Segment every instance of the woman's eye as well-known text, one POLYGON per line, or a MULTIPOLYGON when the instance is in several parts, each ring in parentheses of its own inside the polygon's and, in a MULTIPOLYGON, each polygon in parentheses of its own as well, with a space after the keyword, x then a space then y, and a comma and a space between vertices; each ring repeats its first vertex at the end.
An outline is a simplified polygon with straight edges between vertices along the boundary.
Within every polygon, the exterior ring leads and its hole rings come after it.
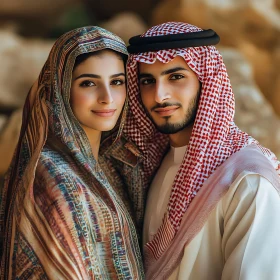
POLYGON ((86 81, 82 81, 80 84, 81 87, 90 87, 95 86, 94 82, 93 81, 85 80, 86 81))
POLYGON ((171 76, 170 79, 171 80, 178 80, 184 78, 184 76, 180 74, 175 74, 171 76))
POLYGON ((119 86, 117 85, 122 85, 126 82, 123 80, 121 80, 117 79, 119 80, 114 80, 110 83, 113 85, 119 86))
POLYGON ((155 79, 150 78, 148 79, 142 79, 140 82, 141 85, 148 85, 154 83, 155 83, 155 79))

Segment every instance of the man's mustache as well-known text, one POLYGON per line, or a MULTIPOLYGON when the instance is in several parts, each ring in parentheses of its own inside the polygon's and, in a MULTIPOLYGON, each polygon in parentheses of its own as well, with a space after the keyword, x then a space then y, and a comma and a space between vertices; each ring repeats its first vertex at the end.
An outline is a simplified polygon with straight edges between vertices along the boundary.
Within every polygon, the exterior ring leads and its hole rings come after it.
POLYGON ((169 102, 165 102, 163 103, 159 103, 152 107, 151 110, 152 111, 159 108, 163 108, 173 106, 183 107, 182 106, 180 103, 176 102, 173 103, 169 102))

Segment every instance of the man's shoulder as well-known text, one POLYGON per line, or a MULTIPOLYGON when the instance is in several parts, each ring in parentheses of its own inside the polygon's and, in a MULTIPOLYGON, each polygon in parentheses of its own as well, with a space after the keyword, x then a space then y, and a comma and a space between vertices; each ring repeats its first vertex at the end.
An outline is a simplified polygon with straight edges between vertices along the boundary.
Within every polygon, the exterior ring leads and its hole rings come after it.
POLYGON ((269 191, 273 186, 271 182, 265 177, 258 173, 254 173, 247 171, 243 171, 240 175, 240 179, 233 183, 231 187, 232 188, 236 188, 235 194, 236 193, 253 193, 253 194, 257 193, 259 188, 265 188, 269 191))
POLYGON ((230 189, 233 190, 237 188, 241 182, 246 183, 250 183, 250 185, 254 185, 253 180, 258 180, 258 178, 265 178, 274 188, 280 192, 280 178, 271 162, 262 152, 258 147, 253 146, 249 146, 233 154, 218 167, 209 177, 204 183, 204 190, 209 190, 211 189, 213 193, 217 193, 218 195, 227 193, 230 189))
POLYGON ((234 153, 226 159, 226 163, 233 161, 240 161, 247 164, 253 164, 251 163, 257 164, 261 160, 268 161, 267 157, 264 155, 258 147, 257 145, 249 145, 245 147, 234 153), (258 159, 258 161, 255 160, 258 159))
POLYGON ((221 171, 226 172, 230 174, 233 173, 236 175, 245 171, 261 174, 264 177, 271 176, 279 180, 279 176, 277 173, 272 161, 266 156, 264 154, 261 150, 257 145, 250 145, 246 147, 233 154, 227 159, 221 165, 216 171, 221 171))
POLYGON ((220 200, 222 208, 223 213, 230 216, 239 211, 247 211, 253 205, 259 209, 261 209, 262 205, 268 205, 272 206, 280 203, 280 194, 278 189, 266 178, 259 174, 255 173, 243 172, 242 177, 237 180, 230 185, 228 190, 221 200, 220 200))
POLYGON ((275 169, 271 161, 262 153, 260 149, 254 146, 249 146, 236 153, 231 156, 223 163, 221 167, 216 170, 215 173, 220 173, 220 181, 226 180, 224 178, 232 177, 231 181, 230 188, 237 188, 239 193, 249 192, 256 193, 260 187, 263 188, 263 187, 267 188, 267 191, 271 191, 271 189, 275 189, 280 194, 280 178, 275 169))

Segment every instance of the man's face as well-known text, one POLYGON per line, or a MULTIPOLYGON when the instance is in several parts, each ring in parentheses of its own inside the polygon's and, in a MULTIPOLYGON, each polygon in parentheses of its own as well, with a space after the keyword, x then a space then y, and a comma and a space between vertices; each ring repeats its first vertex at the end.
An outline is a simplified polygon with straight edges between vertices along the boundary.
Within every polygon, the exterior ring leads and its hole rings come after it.
POLYGON ((200 89, 200 83, 196 75, 189 67, 185 61, 181 56, 176 56, 173 60, 168 63, 163 63, 157 60, 154 64, 139 63, 139 75, 141 98, 146 111, 149 116, 159 131, 166 134, 174 134, 193 124, 196 114, 198 105, 200 89))

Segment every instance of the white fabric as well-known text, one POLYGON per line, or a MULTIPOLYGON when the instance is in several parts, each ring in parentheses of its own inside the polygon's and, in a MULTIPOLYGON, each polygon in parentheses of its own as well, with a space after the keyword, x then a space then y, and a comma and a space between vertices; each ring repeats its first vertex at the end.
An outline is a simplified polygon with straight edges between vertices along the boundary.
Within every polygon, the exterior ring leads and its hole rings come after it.
POLYGON ((175 147, 177 148, 171 146, 162 163, 150 187, 147 202, 145 213, 144 228, 143 240, 144 244, 151 240, 153 236, 157 233, 158 228, 161 226, 165 211, 167 213, 167 208, 172 188, 173 183, 176 175, 182 162, 185 153, 188 145, 182 147, 175 147), (154 198, 158 198, 158 203, 154 203, 154 198))
MULTIPOLYGON (((279 236, 280 230, 280 221, 279 217, 280 209, 280 199, 279 195, 270 182, 258 174, 251 174, 245 171, 245 174, 241 174, 243 179, 236 180, 230 187, 228 192, 220 201, 210 215, 207 221, 202 229, 190 243, 185 247, 183 259, 180 264, 169 278, 169 280, 215 280, 219 279, 226 280, 262 280, 266 279, 273 280, 280 280, 280 240, 279 236)), ((157 205, 162 201, 161 195, 155 193, 153 197, 150 192, 147 208, 150 203, 157 205)), ((151 213, 152 216, 157 213, 151 213)))

